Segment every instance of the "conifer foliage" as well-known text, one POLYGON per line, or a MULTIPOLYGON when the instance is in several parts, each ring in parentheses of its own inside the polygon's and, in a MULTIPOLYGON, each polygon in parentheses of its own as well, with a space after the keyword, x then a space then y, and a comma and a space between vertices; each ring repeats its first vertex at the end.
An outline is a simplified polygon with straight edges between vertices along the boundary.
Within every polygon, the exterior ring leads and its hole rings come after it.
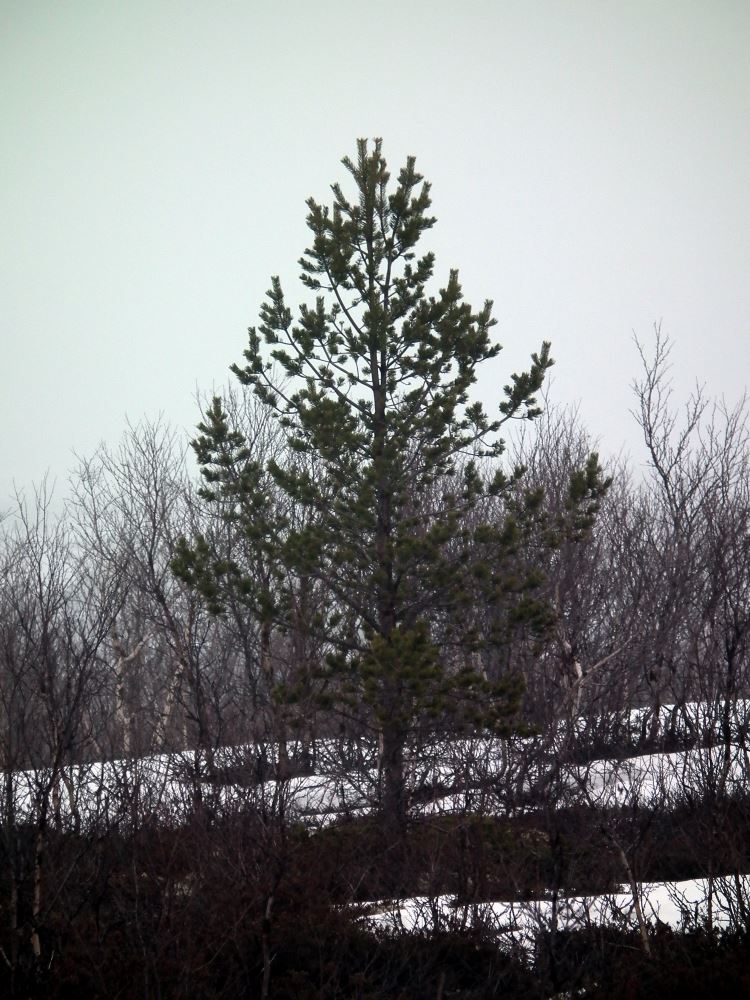
POLYGON ((536 398, 552 361, 545 341, 525 372, 511 375, 494 416, 469 397, 479 366, 497 357, 491 300, 476 310, 464 300, 457 270, 451 270, 444 287, 430 294, 435 256, 416 248, 435 220, 430 214, 430 189, 410 156, 393 184, 379 140, 358 142, 356 158, 342 160, 354 193, 334 183, 332 206, 307 201, 312 242, 300 261, 302 282, 313 295, 294 315, 275 277, 240 364, 231 368, 283 428, 286 448, 262 467, 229 424, 220 399, 215 399, 195 445, 206 483, 205 495, 239 526, 262 564, 284 568, 254 578, 248 567, 212 560, 205 541, 181 543, 174 568, 220 606, 222 589, 239 587, 261 614, 282 630, 289 627, 289 579, 320 581, 328 597, 314 624, 324 633, 329 655, 321 671, 342 701, 359 701, 379 739, 383 815, 396 830, 407 817, 404 758, 411 732, 431 719, 502 728, 519 704, 520 684, 512 677, 488 674, 489 652, 507 640, 509 619, 527 617, 532 626, 545 618, 529 595, 533 579, 518 572, 516 554, 534 523, 539 497, 519 500, 518 471, 505 474, 499 461, 504 446, 498 432, 509 419, 532 419, 540 413, 536 398), (269 482, 290 508, 305 514, 285 521, 273 506, 269 482), (494 610, 480 630, 475 609, 479 607, 494 610))

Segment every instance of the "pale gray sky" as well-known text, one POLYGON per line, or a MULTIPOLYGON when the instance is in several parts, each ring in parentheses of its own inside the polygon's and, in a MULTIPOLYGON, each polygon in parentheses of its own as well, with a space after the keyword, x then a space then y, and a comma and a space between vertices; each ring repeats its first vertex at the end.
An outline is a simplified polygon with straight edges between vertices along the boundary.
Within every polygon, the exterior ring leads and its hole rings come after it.
POLYGON ((683 394, 698 375, 713 393, 735 399, 748 383, 750 279, 750 4, 744 0, 617 0, 505 0, 342 2, 145 2, 1 0, 0 7, 0 320, 2 324, 0 498, 50 472, 63 490, 73 451, 89 453, 101 439, 116 443, 126 419, 159 414, 186 428, 197 420, 193 392, 225 382, 228 364, 239 359, 271 274, 281 273, 291 303, 301 300, 295 262, 306 245, 304 198, 324 200, 357 136, 383 136, 386 157, 395 169, 410 152, 433 185, 438 275, 458 265, 469 301, 493 297, 504 351, 479 386, 486 403, 544 337, 553 341, 556 400, 581 402, 582 415, 606 452, 637 448, 628 387, 638 369, 631 333, 647 338, 657 319, 676 342, 675 379, 683 394))

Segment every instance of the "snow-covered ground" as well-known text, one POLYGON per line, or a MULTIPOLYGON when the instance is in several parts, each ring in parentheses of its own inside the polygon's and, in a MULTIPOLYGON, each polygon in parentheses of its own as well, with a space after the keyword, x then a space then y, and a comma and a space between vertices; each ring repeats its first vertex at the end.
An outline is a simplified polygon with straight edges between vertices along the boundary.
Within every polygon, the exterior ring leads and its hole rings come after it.
MULTIPOLYGON (((43 807, 60 822, 83 828, 127 822, 137 807, 140 818, 148 817, 166 823, 181 823, 193 809, 198 798, 206 805, 224 808, 252 808, 278 814, 283 811, 289 819, 314 822, 330 821, 343 814, 359 813, 371 807, 376 797, 377 771, 342 772, 341 776, 315 774, 283 780, 251 781, 247 784, 207 780, 209 771, 206 755, 192 751, 153 755, 144 758, 64 766, 54 771, 48 768, 0 774, 0 800, 17 822, 34 822, 43 807)), ((251 747, 219 748, 212 755, 212 769, 235 767, 250 770, 258 751, 251 747)))
POLYGON ((571 789, 578 790, 587 801, 597 806, 610 806, 636 803, 640 805, 658 805, 665 809, 685 800, 686 796, 707 789, 732 795, 748 787, 749 765, 747 746, 727 745, 678 752, 650 754, 618 761, 600 760, 570 770, 571 789))
MULTIPOLYGON (((598 806, 651 805, 667 808, 709 789, 734 795, 749 787, 750 769, 747 734, 750 703, 739 700, 727 717, 716 707, 693 702, 679 708, 663 705, 656 714, 639 708, 624 718, 632 737, 646 727, 684 740, 717 732, 719 722, 728 723, 731 743, 676 751, 568 764, 571 742, 602 719, 583 719, 559 726, 555 732, 526 738, 483 738, 435 741, 406 756, 413 815, 449 813, 511 815, 536 809, 543 801, 565 806, 577 802, 598 806)), ((199 751, 152 755, 138 759, 69 765, 57 770, 19 771, 0 775, 0 799, 18 820, 33 821, 45 802, 61 822, 71 821, 82 827, 104 823, 110 825, 131 815, 134 807, 164 822, 179 822, 194 806, 197 797, 216 806, 282 811, 287 817, 312 824, 330 822, 343 815, 359 815, 369 810, 378 799, 378 774, 373 747, 359 751, 359 766, 352 766, 352 756, 333 741, 321 741, 315 748, 315 773, 286 780, 259 780, 257 760, 275 756, 275 747, 240 746, 215 748, 210 755, 199 751)))
MULTIPOLYGON (((639 709, 617 720, 636 744, 661 733, 692 747, 684 750, 578 762, 585 734, 608 723, 602 717, 561 724, 554 731, 529 737, 437 740, 406 755, 412 815, 471 814, 509 816, 538 809, 541 805, 640 806, 666 809, 710 791, 734 794, 749 790, 750 766, 747 737, 749 702, 739 701, 728 714, 718 707, 694 703, 679 707, 663 706, 656 712, 639 709)), ((198 798, 208 807, 223 810, 252 810, 319 827, 346 816, 365 816, 377 802, 379 779, 375 746, 343 747, 336 741, 322 741, 314 747, 314 773, 279 780, 262 778, 273 770, 258 765, 274 759, 276 748, 249 745, 217 748, 210 753, 193 751, 1 774, 0 801, 16 822, 37 822, 44 809, 48 821, 77 829, 112 828, 134 816, 176 826, 189 817, 198 798)), ((624 887, 618 892, 597 896, 461 904, 449 896, 423 897, 373 904, 364 919, 377 927, 412 930, 482 923, 498 935, 529 947, 541 932, 607 924, 636 927, 636 907, 632 891, 624 887)), ((690 921, 737 926, 738 908, 750 904, 750 876, 639 885, 644 920, 678 926, 690 921)))
MULTIPOLYGON (((540 934, 551 930, 570 931, 605 925, 633 929, 639 928, 633 892, 621 886, 620 891, 604 895, 551 898, 528 901, 498 901, 479 903, 460 903, 452 896, 420 897, 373 904, 364 918, 371 926, 389 930, 448 930, 460 927, 481 925, 502 939, 531 948, 540 934)), ((652 925, 660 922, 676 929, 685 926, 704 925, 710 919, 714 928, 737 926, 741 901, 750 899, 750 875, 735 878, 697 879, 666 883, 640 883, 638 889, 644 922, 652 925)))
MULTIPOLYGON (((1 800, 7 803, 9 782, 13 813, 19 821, 32 821, 45 800, 52 804, 60 817, 86 827, 101 821, 110 825, 128 817, 137 803, 141 813, 178 823, 199 797, 205 804, 283 811, 290 818, 319 824, 343 815, 360 815, 377 800, 378 770, 301 776, 282 781, 268 780, 249 785, 208 782, 192 752, 139 759, 69 766, 54 773, 46 769, 2 775, 1 800)), ((636 805, 670 807, 709 788, 733 794, 748 788, 750 765, 747 748, 730 746, 642 756, 619 760, 601 760, 560 769, 549 791, 559 805, 580 802, 598 806, 636 805)), ((491 759, 475 766, 431 765, 429 777, 416 771, 410 783, 415 791, 411 809, 414 815, 461 814, 509 815, 536 809, 530 780, 523 781, 524 800, 511 802, 497 761, 491 759)))

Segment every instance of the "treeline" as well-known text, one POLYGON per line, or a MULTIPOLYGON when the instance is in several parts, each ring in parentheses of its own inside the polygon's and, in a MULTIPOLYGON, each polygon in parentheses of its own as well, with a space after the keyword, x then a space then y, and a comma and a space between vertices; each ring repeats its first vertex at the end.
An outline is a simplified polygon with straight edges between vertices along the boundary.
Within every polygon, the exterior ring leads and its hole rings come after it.
MULTIPOLYGON (((501 499, 487 498, 481 517, 521 526, 507 552, 508 597, 504 608, 471 605, 476 629, 502 631, 503 641, 471 663, 489 683, 523 679, 522 704, 507 724, 522 736, 503 741, 502 764, 482 749, 492 744, 491 731, 457 715, 444 698, 420 694, 430 710, 411 717, 405 767, 408 827, 395 885, 388 830, 375 820, 383 804, 382 749, 372 707, 356 685, 367 681, 330 668, 324 624, 337 602, 320 578, 279 581, 291 596, 283 628, 275 629, 234 586, 219 597, 179 573, 179 540, 200 538, 218 564, 241 564, 265 584, 276 571, 216 501, 201 495, 181 438, 163 424, 131 427, 117 450, 104 447, 78 467, 61 512, 44 490, 19 500, 3 522, 0 598, 0 747, 3 773, 1 974, 11 995, 240 996, 437 996, 545 995, 566 985, 596 984, 628 942, 592 929, 585 949, 560 928, 541 926, 535 952, 509 952, 489 927, 436 915, 431 935, 368 931, 360 907, 377 898, 453 894, 462 904, 543 894, 598 893, 648 880, 708 877, 724 882, 748 870, 748 803, 732 781, 737 752, 746 755, 750 600, 749 483, 746 412, 695 397, 679 412, 669 396, 667 341, 657 336, 655 359, 645 360, 635 399, 650 461, 645 471, 610 461, 611 484, 592 510, 571 522, 571 476, 586 466, 592 443, 573 412, 552 407, 510 447, 506 465, 527 470, 501 499), (598 802, 584 780, 593 760, 713 746, 717 752, 697 783, 694 770, 679 804, 665 795, 598 802), (295 810, 295 779, 316 773, 358 788, 328 826, 295 810), (135 762, 190 749, 154 781, 135 762), (181 788, 180 807, 165 789, 168 781, 181 788), (578 767, 580 795, 571 790, 571 767, 578 767)), ((281 460, 285 444, 250 394, 228 396, 232 419, 251 446, 247 461, 281 460)), ((749 903, 738 880, 729 945, 718 934, 728 915, 703 912, 694 945, 710 965, 744 941, 749 903)), ((428 623, 453 677, 460 678, 466 649, 453 647, 438 612, 428 623)), ((652 961, 664 946, 664 935, 638 914, 639 947, 652 961)))
MULTIPOLYGON (((42 488, 17 499, 2 521, 2 752, 5 771, 249 742, 309 742, 322 737, 358 739, 373 728, 347 676, 325 668, 328 647, 321 616, 336 614, 337 596, 318 579, 283 580, 294 601, 277 630, 242 600, 242 588, 226 588, 219 603, 183 581, 174 555, 185 538, 201 537, 215 564, 242 565, 264 581, 277 572, 223 510, 202 498, 182 437, 162 423, 129 428, 117 450, 103 446, 74 472, 62 506, 42 488)), ((516 490, 501 500, 488 499, 481 516, 518 524, 521 503, 533 510, 508 555, 508 596, 500 627, 504 642, 482 656, 453 646, 438 608, 429 626, 456 675, 466 655, 492 681, 510 675, 523 680, 523 704, 517 721, 540 728, 565 717, 586 717, 586 734, 616 756, 618 712, 644 706, 638 746, 647 749, 659 706, 672 705, 676 733, 683 705, 698 701, 721 712, 718 736, 731 737, 732 705, 748 695, 748 633, 750 628, 748 518, 750 502, 745 404, 731 411, 699 396, 690 400, 683 415, 670 405, 665 340, 657 339, 657 359, 647 364, 636 394, 650 461, 645 469, 618 458, 607 463, 611 484, 592 513, 569 529, 570 483, 591 454, 591 441, 574 412, 553 407, 511 445, 505 465, 525 470, 516 490)), ((234 418, 253 447, 253 462, 283 455, 283 445, 250 395, 231 398, 234 418)), ((497 632, 499 612, 474 604, 468 611, 478 632, 497 632)), ((421 727, 433 734, 447 731, 437 712, 421 727)), ((686 738, 697 744, 705 738, 691 718, 686 738)), ((625 744, 631 748, 634 734, 624 729, 625 744)))
MULTIPOLYGON (((358 738, 371 726, 346 674, 324 669, 330 650, 322 623, 337 612, 337 595, 318 578, 281 580, 292 600, 278 629, 242 598, 242 587, 226 587, 218 600, 185 582, 174 554, 186 538, 198 537, 229 576, 239 562, 270 590, 278 571, 221 507, 202 498, 183 440, 162 423, 129 428, 117 450, 103 446, 75 472, 62 507, 42 488, 32 496, 20 496, 2 523, 3 765, 8 770, 177 750, 272 740, 275 744, 333 736, 358 738)), ((492 681, 510 675, 523 680, 522 722, 540 727, 567 716, 584 716, 606 729, 624 708, 676 706, 675 727, 684 704, 697 701, 724 711, 748 692, 749 583, 747 422, 744 405, 732 411, 699 397, 689 401, 684 417, 669 406, 665 341, 657 340, 657 360, 647 365, 636 395, 650 461, 645 469, 618 458, 607 463, 611 484, 593 512, 570 523, 570 482, 590 457, 592 443, 573 412, 553 407, 511 445, 505 465, 525 469, 516 489, 501 499, 488 498, 481 515, 505 526, 512 519, 516 532, 506 566, 508 597, 500 611, 473 604, 466 612, 478 632, 502 634, 503 642, 482 654, 454 645, 439 607, 428 625, 455 675, 468 657, 492 681), (517 512, 522 504, 532 511, 524 523, 517 512)), ((254 463, 282 456, 284 447, 250 394, 231 398, 234 419, 252 445, 254 463)), ((645 750, 656 711, 644 713, 640 743, 645 750)), ((603 745, 617 754, 617 733, 602 733, 603 745)), ((437 713, 423 728, 439 733, 446 727, 437 713)), ((453 487, 444 480, 435 483, 435 491, 453 487)), ((429 496, 414 500, 422 512, 429 496)), ((730 716, 721 721, 728 739, 730 716)))

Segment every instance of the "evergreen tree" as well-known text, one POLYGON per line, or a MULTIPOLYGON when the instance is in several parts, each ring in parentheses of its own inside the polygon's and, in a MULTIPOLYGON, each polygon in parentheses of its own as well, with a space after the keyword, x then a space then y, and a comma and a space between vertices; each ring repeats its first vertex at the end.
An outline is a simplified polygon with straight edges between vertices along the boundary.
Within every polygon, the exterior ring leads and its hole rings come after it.
POLYGON ((275 618, 283 629, 289 605, 273 563, 303 580, 322 580, 332 602, 316 619, 332 650, 326 669, 338 677, 341 696, 365 703, 381 746, 382 813, 394 836, 403 828, 407 810, 403 756, 411 732, 426 719, 452 717, 455 724, 501 727, 517 708, 521 689, 514 678, 486 678, 479 655, 507 640, 507 629, 499 625, 483 633, 472 625, 474 605, 511 609, 493 621, 525 620, 541 628, 545 613, 530 595, 534 580, 512 560, 538 515, 541 497, 518 491, 519 471, 507 475, 500 466, 502 424, 514 418, 531 420, 541 412, 535 398, 552 363, 547 342, 532 356, 528 371, 512 375, 493 418, 470 395, 478 366, 495 358, 501 348, 491 340, 492 302, 475 311, 463 298, 457 270, 450 271, 446 285, 433 296, 427 290, 435 269, 433 253, 417 254, 416 247, 432 224, 430 190, 410 156, 393 185, 378 141, 359 140, 356 160, 342 160, 355 188, 351 199, 334 183, 332 207, 307 201, 312 243, 300 261, 303 284, 314 293, 314 303, 300 305, 296 320, 275 277, 235 375, 277 418, 286 435, 286 451, 261 469, 229 425, 218 398, 195 444, 207 483, 206 497, 227 506, 268 569, 259 584, 239 566, 212 565, 205 547, 184 542, 174 566, 219 605, 221 587, 241 587, 265 622, 275 618), (278 520, 269 502, 268 475, 292 505, 309 513, 297 526, 278 520), (498 496, 505 516, 487 515, 498 496))

